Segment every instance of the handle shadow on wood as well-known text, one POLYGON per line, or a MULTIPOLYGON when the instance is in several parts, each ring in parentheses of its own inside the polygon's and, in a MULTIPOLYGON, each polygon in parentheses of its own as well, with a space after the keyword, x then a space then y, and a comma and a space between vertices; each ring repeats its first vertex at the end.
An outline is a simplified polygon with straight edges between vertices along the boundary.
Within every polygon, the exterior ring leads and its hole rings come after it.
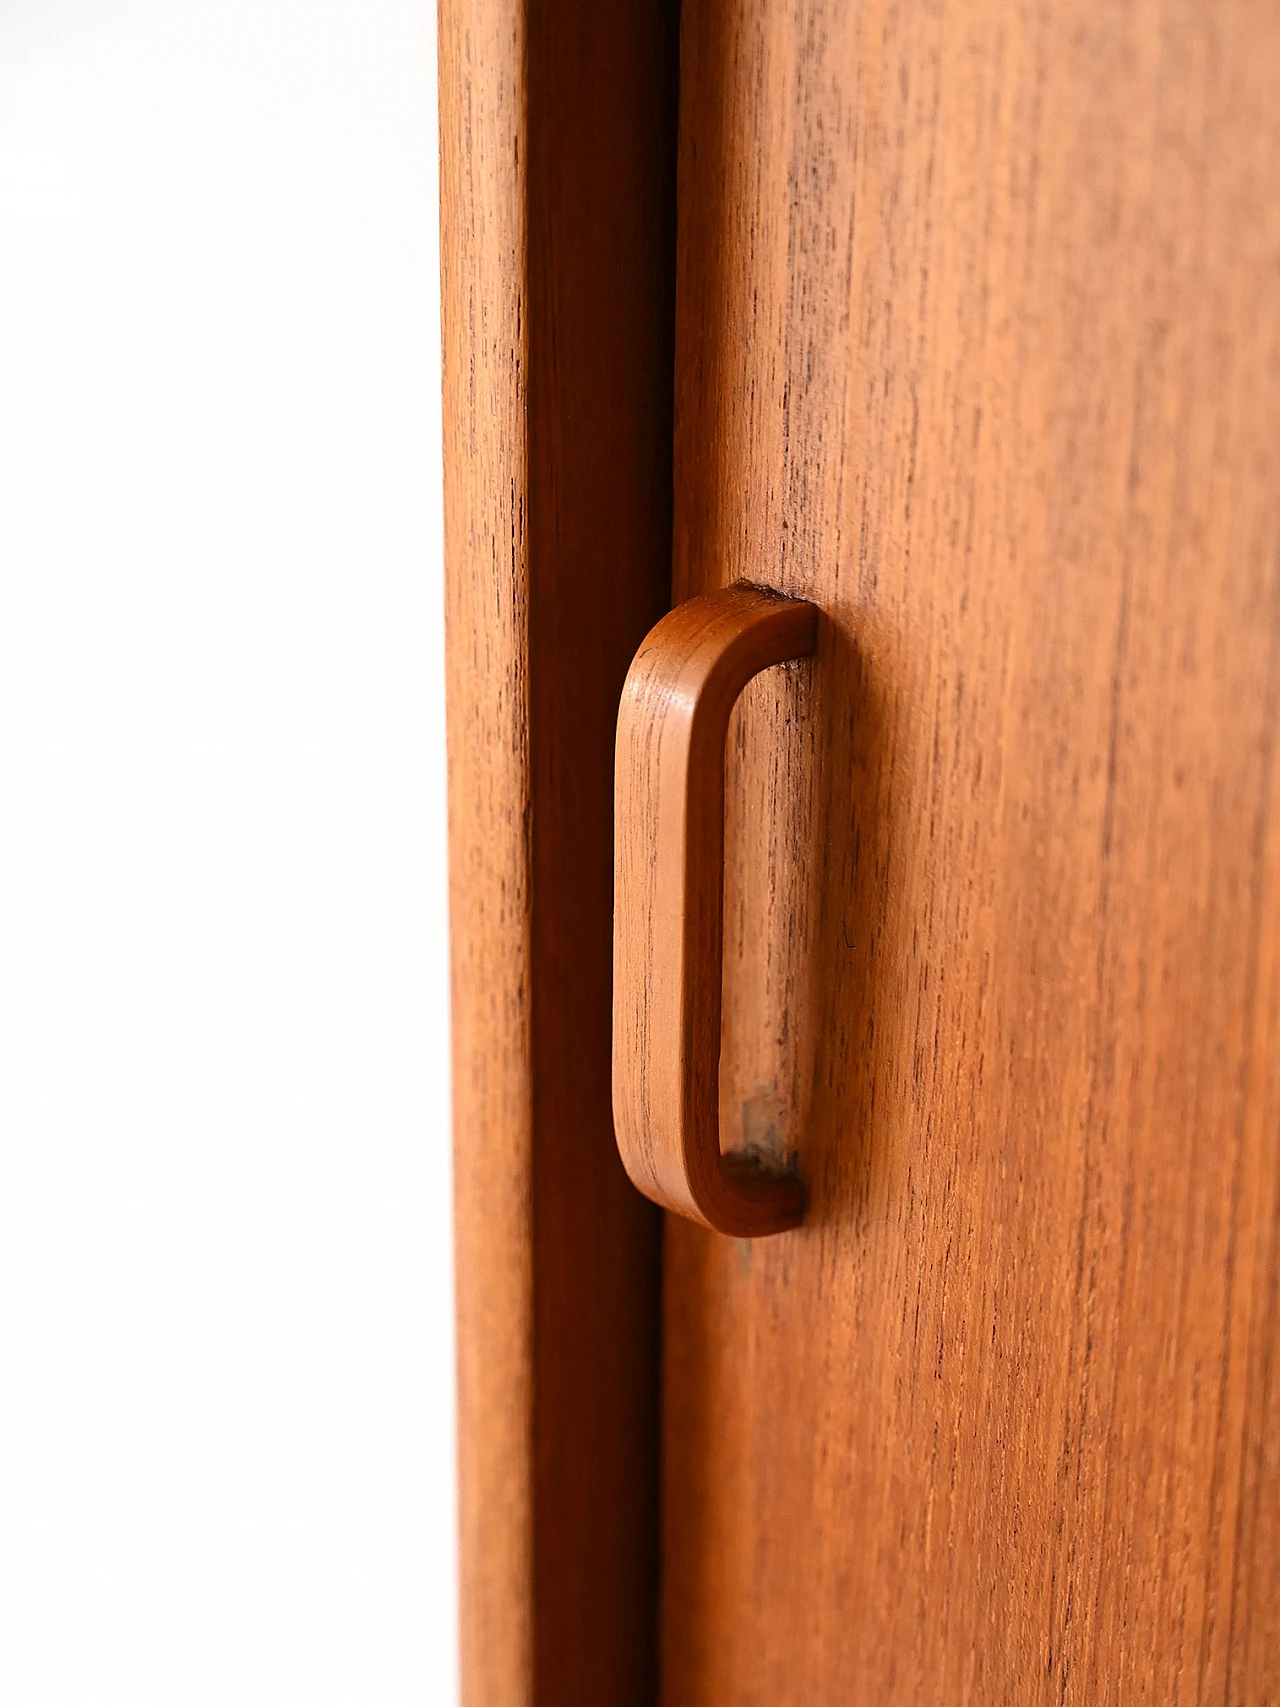
POLYGON ((692 598, 663 617, 642 644, 625 679, 616 743, 613 1044, 613 1108, 619 1152, 632 1182, 656 1203, 724 1233, 751 1238, 792 1228, 802 1220, 805 1194, 798 1176, 767 1171, 749 1156, 721 1153, 719 1122, 726 735, 734 703, 749 680, 770 666, 811 654, 817 639, 817 607, 745 584, 692 598))

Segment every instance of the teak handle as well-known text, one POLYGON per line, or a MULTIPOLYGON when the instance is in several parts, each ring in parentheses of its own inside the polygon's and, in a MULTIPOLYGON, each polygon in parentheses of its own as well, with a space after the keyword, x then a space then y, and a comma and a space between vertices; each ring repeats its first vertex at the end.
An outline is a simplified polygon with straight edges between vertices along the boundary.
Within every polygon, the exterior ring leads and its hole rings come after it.
POLYGON ((743 584, 689 599, 660 620, 637 652, 623 687, 616 741, 612 1103, 620 1155, 633 1184, 662 1206, 732 1236, 755 1237, 796 1227, 803 1217, 804 1191, 798 1176, 765 1171, 753 1157, 721 1153, 718 1086, 721 1025, 725 768, 726 737, 732 706, 748 681, 767 667, 813 653, 817 634, 817 607, 743 584))

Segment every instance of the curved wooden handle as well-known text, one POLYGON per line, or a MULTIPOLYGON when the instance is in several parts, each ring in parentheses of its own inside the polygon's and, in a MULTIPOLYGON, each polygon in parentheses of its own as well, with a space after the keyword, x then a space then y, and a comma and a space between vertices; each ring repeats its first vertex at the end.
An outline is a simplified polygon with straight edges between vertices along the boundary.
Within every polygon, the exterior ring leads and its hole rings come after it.
POLYGON ((805 1194, 798 1176, 765 1171, 754 1157, 721 1153, 718 1101, 722 971, 725 744, 732 706, 748 680, 767 667, 812 653, 817 635, 817 607, 743 584, 693 598, 664 616, 642 644, 625 679, 616 742, 613 1043, 613 1105, 618 1148, 631 1181, 653 1201, 724 1233, 750 1238, 786 1230, 802 1220, 805 1194))

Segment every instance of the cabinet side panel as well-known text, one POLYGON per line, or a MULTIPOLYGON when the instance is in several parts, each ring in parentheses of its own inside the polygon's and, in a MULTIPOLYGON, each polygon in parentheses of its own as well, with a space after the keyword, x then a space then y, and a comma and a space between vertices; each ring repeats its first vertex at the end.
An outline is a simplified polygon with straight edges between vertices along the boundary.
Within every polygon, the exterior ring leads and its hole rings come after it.
POLYGON ((533 1405, 532 1096, 530 974, 527 437, 525 282, 524 9, 519 0, 444 0, 439 27, 445 552, 456 1298, 458 1352, 461 1669, 464 1702, 526 1707, 533 1699, 533 1405))
POLYGON ((659 1216, 628 1184, 614 1146, 610 1101, 612 750, 620 689, 633 651, 670 601, 676 8, 640 0, 585 7, 566 0, 443 0, 440 31, 451 875, 460 1434, 463 1699, 477 1706, 652 1701, 657 1560, 659 1216))

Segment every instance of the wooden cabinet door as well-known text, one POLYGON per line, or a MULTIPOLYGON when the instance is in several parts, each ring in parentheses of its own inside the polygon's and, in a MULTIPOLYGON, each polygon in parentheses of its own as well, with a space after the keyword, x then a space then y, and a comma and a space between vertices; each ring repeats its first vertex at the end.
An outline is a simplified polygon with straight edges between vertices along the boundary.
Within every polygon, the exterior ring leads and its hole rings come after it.
POLYGON ((668 1217, 664 1254, 661 1685, 663 1707, 1280 1702, 1280 776, 1280 9, 1252 0, 1117 4, 1115 0, 684 0, 681 35, 676 307, 674 599, 743 579, 813 601, 821 611, 816 658, 762 675, 744 694, 729 739, 721 1139, 797 1153, 810 1204, 801 1229, 746 1243, 668 1217))
POLYGON ((1280 1707, 1280 8, 1266 0, 682 0, 618 0, 441 0, 443 278, 464 1698, 468 1707, 1121 1707, 1280 1707), (615 1148, 609 1086, 613 727, 630 657, 670 603, 743 580, 815 605, 816 651, 756 677, 734 711, 726 743, 721 1145, 796 1161, 809 1201, 800 1227, 736 1240, 652 1210, 627 1183, 615 1148))

